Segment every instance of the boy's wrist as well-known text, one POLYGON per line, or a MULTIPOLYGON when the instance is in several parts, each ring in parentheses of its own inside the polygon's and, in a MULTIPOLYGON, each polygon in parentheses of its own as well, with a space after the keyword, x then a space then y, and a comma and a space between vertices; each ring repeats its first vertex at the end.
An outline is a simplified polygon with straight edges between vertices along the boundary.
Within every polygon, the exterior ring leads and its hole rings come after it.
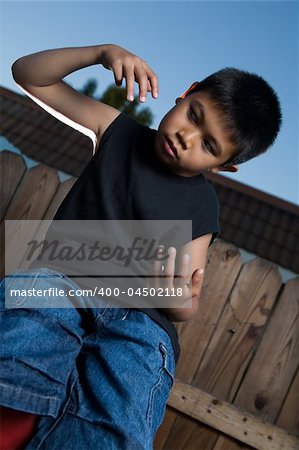
POLYGON ((102 64, 104 60, 107 49, 112 45, 110 44, 103 44, 95 46, 94 50, 95 52, 95 64, 102 64))
POLYGON ((105 68, 110 69, 109 63, 111 58, 111 55, 113 55, 113 51, 118 51, 116 50, 121 48, 114 44, 101 44, 96 46, 95 47, 95 60, 96 60, 95 64, 100 64, 104 66, 105 68))

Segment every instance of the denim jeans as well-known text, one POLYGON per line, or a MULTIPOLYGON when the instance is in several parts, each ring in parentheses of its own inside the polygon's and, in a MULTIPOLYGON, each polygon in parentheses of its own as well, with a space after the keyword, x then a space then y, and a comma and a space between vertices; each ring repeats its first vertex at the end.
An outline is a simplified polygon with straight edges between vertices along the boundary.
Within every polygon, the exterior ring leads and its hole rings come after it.
POLYGON ((1 281, 1 366, 0 397, 3 406, 40 415, 37 432, 26 449, 75 450, 147 450, 152 449, 155 434, 164 417, 167 400, 174 381, 175 363, 171 339, 165 330, 145 313, 132 308, 116 308, 111 304, 97 304, 97 308, 78 308, 83 299, 75 298, 76 307, 53 308, 25 308, 22 297, 11 296, 10 291, 17 285, 23 289, 45 289, 53 287, 66 290, 79 288, 71 279, 51 269, 39 268, 26 271, 17 271, 1 281), (4 306, 5 293, 9 308, 4 306))

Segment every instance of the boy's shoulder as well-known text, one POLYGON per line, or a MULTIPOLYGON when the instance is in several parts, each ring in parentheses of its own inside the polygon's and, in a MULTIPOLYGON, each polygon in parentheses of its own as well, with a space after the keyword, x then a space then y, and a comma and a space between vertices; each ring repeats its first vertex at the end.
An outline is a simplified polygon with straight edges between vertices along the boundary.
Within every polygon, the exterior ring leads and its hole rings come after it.
POLYGON ((140 123, 135 119, 131 117, 125 113, 119 111, 119 113, 110 123, 107 127, 102 136, 100 140, 97 144, 94 150, 94 154, 100 150, 100 149, 109 138, 115 138, 119 142, 125 142, 131 139, 134 134, 138 133, 140 138, 143 136, 147 137, 147 136, 155 134, 156 130, 146 125, 140 123))

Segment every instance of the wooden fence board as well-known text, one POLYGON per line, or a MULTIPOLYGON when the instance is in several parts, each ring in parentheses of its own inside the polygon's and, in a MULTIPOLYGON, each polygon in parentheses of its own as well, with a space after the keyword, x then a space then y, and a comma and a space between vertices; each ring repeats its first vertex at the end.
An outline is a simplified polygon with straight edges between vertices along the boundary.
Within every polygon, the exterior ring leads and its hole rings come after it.
MULTIPOLYGON (((224 401, 220 401, 210 394, 188 384, 176 380, 174 387, 168 402, 171 407, 175 408, 183 413, 241 441, 259 450, 298 450, 299 442, 299 438, 271 424, 260 420, 254 416, 224 401)), ((198 442, 193 444, 193 446, 185 446, 178 438, 172 449, 207 450, 198 442)))
POLYGON ((218 326, 208 347, 204 359, 201 363, 193 380, 193 384, 221 398, 232 400, 245 371, 252 353, 259 341, 281 285, 281 278, 275 265, 262 259, 254 259, 244 266, 223 312, 218 326))
MULTIPOLYGON (((219 399, 232 400, 240 384, 242 378, 248 366, 250 359, 263 331, 281 284, 281 279, 276 266, 262 259, 255 259, 246 264, 241 271, 230 297, 227 302, 217 327, 210 342, 207 346, 206 352, 194 377, 192 384, 199 387, 204 391, 213 393, 219 399)), ((213 448, 217 435, 202 427, 198 424, 191 424, 186 417, 182 419, 176 419, 169 438, 166 443, 170 447, 175 444, 174 437, 176 428, 184 433, 185 439, 181 443, 188 448, 213 448)), ((221 278, 221 271, 217 277, 221 278)))
MULTIPOLYGON (((6 243, 5 254, 7 263, 6 268, 6 273, 14 269, 13 265, 21 262, 24 256, 24 252, 19 252, 20 247, 24 247, 24 242, 30 240, 37 230, 37 223, 30 229, 26 224, 22 231, 22 224, 15 224, 15 227, 9 235, 5 236, 5 224, 4 220, 13 220, 17 221, 24 220, 28 221, 30 220, 41 219, 46 211, 59 183, 57 171, 41 164, 28 170, 24 177, 8 209, 4 219, 0 227, 0 236, 6 243)), ((1 266, 1 275, 4 276, 4 250, 2 247, 0 256, 1 266)))
POLYGON ((51 201, 47 210, 44 215, 43 219, 45 220, 49 220, 53 219, 54 216, 63 200, 69 191, 76 180, 76 178, 71 178, 59 184, 59 186, 57 190, 51 201))
POLYGON ((163 423, 158 430, 156 434, 154 444, 154 448, 155 450, 160 449, 168 450, 166 446, 165 447, 166 440, 168 436, 171 431, 172 426, 177 415, 177 411, 169 407, 167 407, 163 423))
MULTIPOLYGON (((47 232, 53 218, 63 200, 76 180, 76 178, 72 178, 59 184, 57 189, 50 202, 47 209, 44 214, 41 218, 42 219, 35 229, 34 239, 41 241, 43 240, 46 233, 47 232)), ((31 264, 24 261, 24 258, 22 261, 22 267, 26 268, 31 264)))
POLYGON ((16 154, 5 150, 0 153, 1 182, 0 189, 1 200, 0 205, 0 221, 2 221, 9 205, 17 189, 19 184, 27 170, 26 164, 22 156, 16 154))
POLYGON ((219 431, 207 426, 203 422, 197 423, 188 419, 190 423, 186 428, 184 444, 183 448, 190 450, 195 450, 201 449, 208 450, 212 449, 215 440, 219 433, 219 431), (190 432, 190 424, 192 427, 192 435, 190 432))
POLYGON ((234 403, 261 418, 271 422, 275 422, 290 385, 299 365, 299 277, 291 280, 286 284, 278 303, 270 319, 269 324, 240 389, 234 403))
POLYGON ((219 436, 213 448, 213 450, 234 450, 253 449, 253 447, 251 447, 240 444, 240 442, 235 441, 225 436, 221 435, 222 436, 219 436))
MULTIPOLYGON (((298 369, 299 361, 299 353, 298 349, 299 339, 299 278, 288 281, 280 297, 277 305, 270 320, 262 341, 246 375, 234 403, 250 412, 261 419, 275 422, 275 421, 294 375, 298 369)), ((287 422, 298 426, 298 415, 292 418, 291 413, 298 414, 298 404, 294 404, 294 398, 290 397, 288 403, 285 407, 284 418, 287 422), (294 406, 289 411, 290 402, 294 406)), ((229 444, 229 440, 223 438, 224 444, 229 444)), ((296 389, 296 380, 294 387, 296 389)))
POLYGON ((176 370, 176 375, 180 380, 191 383, 198 365, 206 350, 207 344, 212 336, 227 299, 230 293, 242 266, 242 261, 238 249, 232 245, 221 241, 216 241, 209 252, 200 302, 199 310, 193 318, 186 322, 181 324, 179 331, 179 335, 181 350, 181 355, 176 370))
POLYGON ((59 178, 56 170, 40 164, 28 170, 11 203, 5 216, 5 220, 30 220, 41 219, 49 204, 59 184, 59 178))
POLYGON ((299 434, 299 370, 298 370, 294 379, 291 386, 276 423, 278 426, 291 432, 299 434))

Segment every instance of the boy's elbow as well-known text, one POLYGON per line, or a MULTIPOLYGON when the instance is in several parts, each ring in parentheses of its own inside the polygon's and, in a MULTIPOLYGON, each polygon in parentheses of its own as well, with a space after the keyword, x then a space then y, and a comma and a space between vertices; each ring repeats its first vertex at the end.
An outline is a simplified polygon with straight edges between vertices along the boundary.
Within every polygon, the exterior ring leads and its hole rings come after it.
POLYGON ((19 58, 12 64, 11 68, 12 76, 16 83, 20 84, 21 86, 23 77, 22 75, 23 71, 22 66, 22 59, 24 58, 19 58))
POLYGON ((12 64, 11 69, 12 75, 14 80, 17 82, 18 82, 19 65, 19 63, 20 59, 18 59, 12 64))

